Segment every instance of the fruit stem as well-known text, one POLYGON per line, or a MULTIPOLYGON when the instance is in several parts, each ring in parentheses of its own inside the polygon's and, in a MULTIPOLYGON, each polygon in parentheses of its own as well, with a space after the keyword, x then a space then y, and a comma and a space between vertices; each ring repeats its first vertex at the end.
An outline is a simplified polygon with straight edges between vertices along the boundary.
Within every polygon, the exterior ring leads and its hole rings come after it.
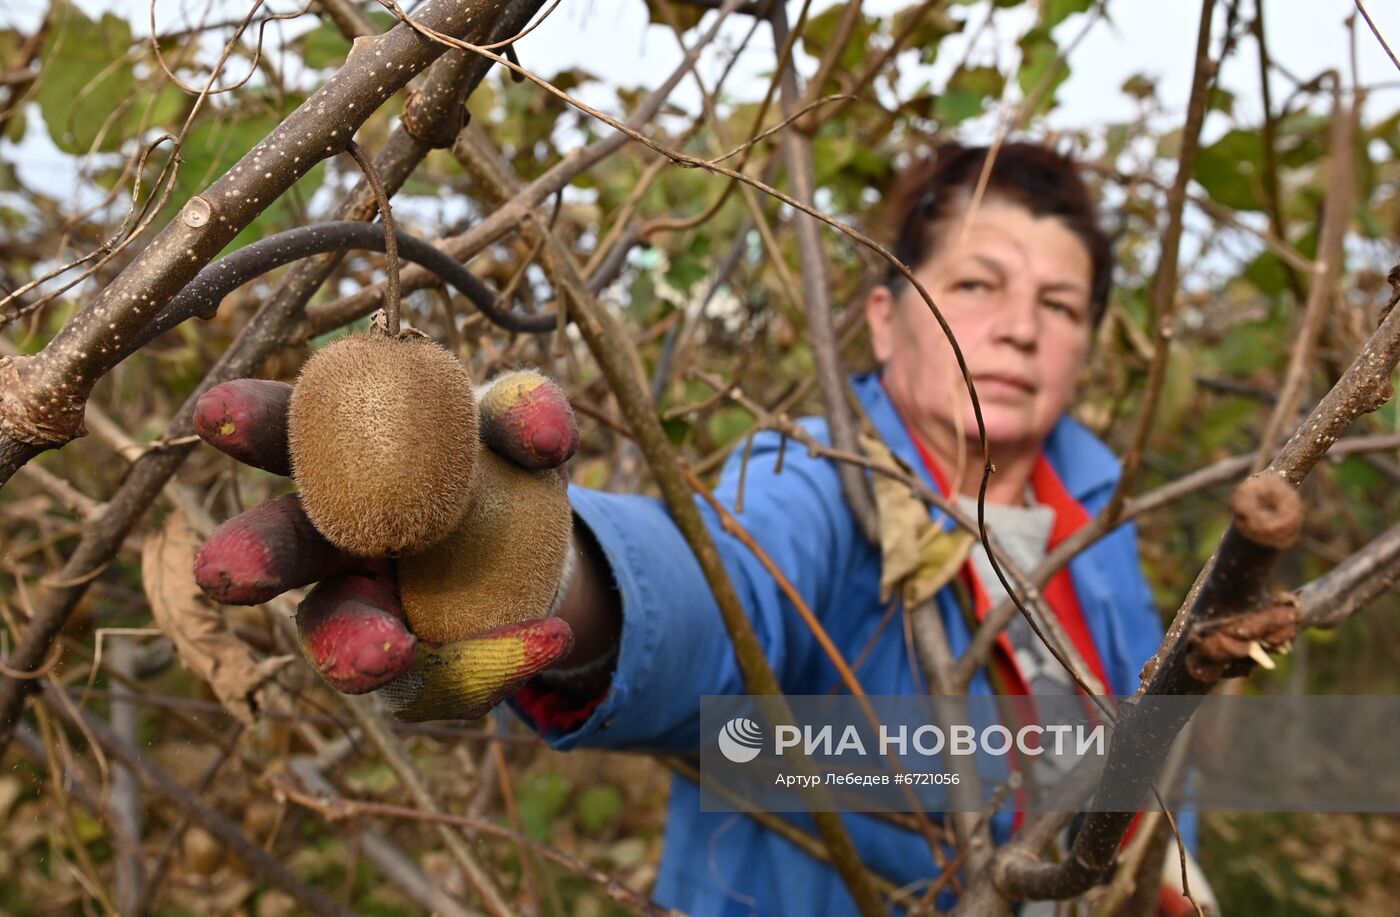
POLYGON ((392 339, 400 335, 400 308, 399 261, 393 219, 388 195, 371 159, 353 139, 347 143, 346 150, 359 166, 372 190, 381 216, 385 234, 386 280, 384 295, 384 306, 387 322, 387 332, 392 339))

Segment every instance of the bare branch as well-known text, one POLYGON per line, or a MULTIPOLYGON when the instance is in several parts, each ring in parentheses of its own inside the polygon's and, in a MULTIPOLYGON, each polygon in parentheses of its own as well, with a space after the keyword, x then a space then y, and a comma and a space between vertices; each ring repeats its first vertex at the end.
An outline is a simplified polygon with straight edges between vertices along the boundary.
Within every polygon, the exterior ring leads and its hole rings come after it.
POLYGON ((1152 297, 1152 316, 1156 345, 1144 394, 1118 486, 1101 515, 1110 522, 1117 519, 1128 496, 1134 487, 1165 381, 1168 358, 1173 332, 1183 220, 1187 188, 1192 176, 1210 90, 1217 68, 1210 58, 1211 24, 1215 0, 1203 0, 1195 54, 1195 65, 1186 121, 1183 130, 1176 177, 1168 196, 1169 222, 1163 238, 1152 297))
POLYGON ((1300 329, 1295 336, 1285 377, 1278 399, 1261 438, 1256 471, 1264 467, 1273 453, 1280 435, 1296 414, 1306 376, 1311 368, 1311 356, 1334 296, 1345 253, 1346 230, 1351 220, 1354 192, 1353 159, 1353 141, 1360 109, 1358 105, 1348 105, 1344 102, 1340 85, 1334 82, 1334 103, 1329 146, 1331 159, 1322 225, 1319 234, 1318 255, 1300 329))
POLYGON ((140 751, 123 740, 105 722, 66 703, 55 687, 44 685, 45 696, 54 700, 53 706, 95 739, 105 753, 125 764, 138 774, 144 783, 189 813, 207 830, 265 879, 281 888, 310 913, 350 917, 351 912, 293 874, 279 861, 250 840, 239 827, 208 805, 140 751))
MULTIPOLYGON (((832 320, 831 293, 825 256, 822 251, 817 221, 800 212, 793 217, 802 271, 803 295, 808 325, 808 336, 819 379, 823 405, 834 447, 843 451, 858 452, 854 422, 847 399, 847 387, 836 346, 832 320)), ((792 130, 781 137, 793 198, 810 207, 814 206, 815 182, 810 139, 792 130)), ((860 470, 844 463, 839 468, 844 496, 861 532, 872 542, 878 537, 874 499, 860 470)), ((796 71, 790 60, 781 77, 780 103, 784 119, 794 118, 801 103, 796 71)), ((775 43, 781 44, 788 39, 786 13, 780 4, 770 13, 775 43)), ((859 0, 848 0, 844 34, 838 26, 838 40, 842 47, 859 14, 859 0)))

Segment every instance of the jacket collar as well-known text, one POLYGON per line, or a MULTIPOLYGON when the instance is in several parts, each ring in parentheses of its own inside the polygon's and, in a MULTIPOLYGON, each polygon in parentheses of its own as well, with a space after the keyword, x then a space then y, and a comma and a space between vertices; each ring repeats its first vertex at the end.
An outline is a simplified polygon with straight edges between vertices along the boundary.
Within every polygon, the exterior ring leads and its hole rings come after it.
MULTIPOLYGON (((1107 446, 1085 427, 1066 414, 1057 421, 1046 440, 1043 452, 1068 494, 1092 512, 1097 511, 1110 495, 1120 476, 1120 463, 1107 446)), ((911 469, 915 470, 928 486, 936 488, 901 417, 880 380, 877 372, 852 375, 850 384, 874 426, 892 452, 911 469)))

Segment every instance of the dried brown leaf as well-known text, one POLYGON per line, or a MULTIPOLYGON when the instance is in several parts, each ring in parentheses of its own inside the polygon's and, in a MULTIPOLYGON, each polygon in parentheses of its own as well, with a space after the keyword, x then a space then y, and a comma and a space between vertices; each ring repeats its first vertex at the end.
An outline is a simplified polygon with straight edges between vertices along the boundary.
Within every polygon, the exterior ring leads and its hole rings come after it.
POLYGON ((234 634, 217 606, 204 597, 194 578, 194 559, 200 543, 199 537, 182 512, 172 512, 162 530, 149 537, 143 547, 142 566, 143 585, 157 626, 170 638, 184 667, 208 683, 229 713, 246 726, 254 724, 258 711, 264 707, 267 681, 293 658, 289 655, 261 658, 234 634))

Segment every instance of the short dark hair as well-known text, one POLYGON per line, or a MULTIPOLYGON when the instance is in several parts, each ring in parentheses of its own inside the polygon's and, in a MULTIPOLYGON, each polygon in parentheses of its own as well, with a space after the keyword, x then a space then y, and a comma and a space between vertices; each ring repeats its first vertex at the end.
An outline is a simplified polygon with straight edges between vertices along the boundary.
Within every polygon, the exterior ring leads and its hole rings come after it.
MULTIPOLYGON (((1037 217, 1055 216, 1084 243, 1092 262, 1091 303, 1091 325, 1096 327, 1107 308, 1113 264, 1109 239, 1099 226, 1096 202, 1074 159, 1035 142, 1004 143, 996 153, 982 198, 1020 204, 1037 217)), ((893 254, 912 268, 917 268, 932 256, 951 220, 973 196, 989 154, 989 147, 968 147, 950 141, 937 147, 933 154, 917 160, 897 178, 886 198, 887 219, 895 231, 893 254)), ((891 266, 883 282, 896 292, 908 281, 891 266)))

